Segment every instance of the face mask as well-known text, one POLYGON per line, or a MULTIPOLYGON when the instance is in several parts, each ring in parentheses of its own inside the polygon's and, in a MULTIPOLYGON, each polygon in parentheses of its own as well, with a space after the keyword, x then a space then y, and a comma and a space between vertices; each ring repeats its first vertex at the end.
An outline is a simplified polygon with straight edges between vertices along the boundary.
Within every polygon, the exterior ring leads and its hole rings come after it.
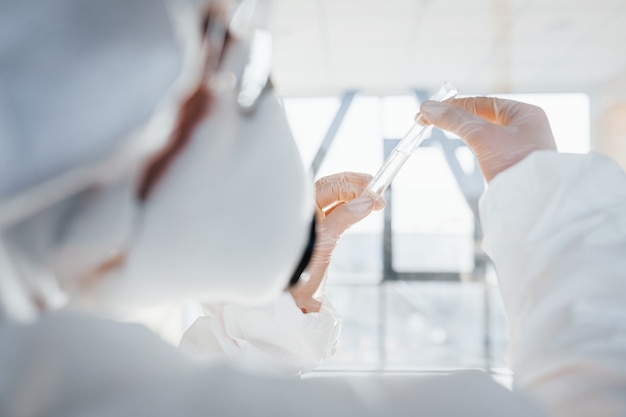
MULTIPOLYGON (((210 113, 195 131, 188 144, 176 158, 142 207, 136 232, 121 270, 100 282, 90 295, 100 303, 137 304, 142 305, 193 298, 208 302, 248 304, 262 304, 278 296, 287 286, 290 278, 298 267, 310 242, 314 212, 312 183, 304 168, 281 105, 271 93, 264 93, 252 114, 242 114, 237 104, 237 88, 217 93, 212 102, 210 113)), ((240 74, 248 54, 246 43, 240 42, 230 45, 223 71, 240 74)))

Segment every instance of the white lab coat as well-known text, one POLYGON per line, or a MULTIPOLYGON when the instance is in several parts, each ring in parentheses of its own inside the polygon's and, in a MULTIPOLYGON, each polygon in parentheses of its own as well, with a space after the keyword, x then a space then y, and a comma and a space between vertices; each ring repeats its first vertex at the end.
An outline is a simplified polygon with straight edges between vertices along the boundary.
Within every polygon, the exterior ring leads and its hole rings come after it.
POLYGON ((210 365, 193 360, 139 325, 118 323, 82 315, 59 313, 44 318, 30 327, 2 326, 0 330, 0 414, 4 417, 153 416, 234 416, 303 416, 415 416, 461 415, 530 417, 538 415, 528 401, 495 383, 487 376, 478 372, 461 373, 452 377, 418 378, 404 378, 298 379, 246 373, 233 364, 217 363, 210 365))
POLYGON ((618 416, 626 414, 626 330, 624 325, 626 290, 626 176, 612 160, 596 155, 562 155, 539 151, 495 178, 481 203, 486 249, 496 263, 511 330, 512 356, 516 390, 511 393, 480 372, 459 373, 441 377, 353 378, 295 380, 245 374, 228 364, 198 364, 137 325, 108 322, 82 315, 54 314, 30 326, 18 327, 4 324, 0 330, 0 415, 6 416, 229 415, 366 416, 370 415, 487 416, 540 416, 543 408, 551 416, 618 416))
POLYGON ((505 307, 509 320, 512 366, 515 373, 515 386, 531 394, 554 415, 573 417, 626 416, 626 175, 613 160, 599 155, 559 155, 549 152, 537 152, 493 180, 482 203, 482 217, 485 240, 484 247, 496 265, 505 307))
POLYGON ((232 304, 222 305, 203 304, 204 315, 197 318, 184 334, 180 343, 180 348, 194 355, 206 358, 214 358, 220 355, 228 355, 254 369, 260 369, 272 373, 301 374, 312 370, 336 352, 341 325, 339 314, 326 297, 322 297, 322 305, 319 312, 305 314, 299 309, 291 295, 287 291, 276 301, 261 307, 244 307, 232 304))

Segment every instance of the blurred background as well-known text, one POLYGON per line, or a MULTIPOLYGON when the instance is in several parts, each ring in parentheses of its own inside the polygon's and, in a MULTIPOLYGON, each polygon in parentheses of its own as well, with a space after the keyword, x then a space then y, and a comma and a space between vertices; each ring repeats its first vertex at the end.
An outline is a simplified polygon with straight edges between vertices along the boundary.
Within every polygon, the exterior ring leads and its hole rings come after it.
MULTIPOLYGON (((620 0, 275 0, 273 23, 274 44, 273 83, 283 102, 304 161, 316 178, 340 171, 376 172, 385 157, 410 126, 420 104, 446 80, 455 85, 462 95, 494 95, 537 104, 547 111, 560 151, 580 153, 595 151, 610 154, 626 168, 626 36, 626 2, 620 0)), ((454 136, 435 130, 407 163, 386 194, 387 207, 349 230, 340 242, 332 263, 326 292, 344 318, 342 338, 337 355, 315 372, 434 372, 463 368, 485 369, 500 379, 510 375, 506 360, 507 345, 506 322, 498 290, 496 272, 480 248, 481 235, 477 204, 486 187, 471 152, 454 136)))

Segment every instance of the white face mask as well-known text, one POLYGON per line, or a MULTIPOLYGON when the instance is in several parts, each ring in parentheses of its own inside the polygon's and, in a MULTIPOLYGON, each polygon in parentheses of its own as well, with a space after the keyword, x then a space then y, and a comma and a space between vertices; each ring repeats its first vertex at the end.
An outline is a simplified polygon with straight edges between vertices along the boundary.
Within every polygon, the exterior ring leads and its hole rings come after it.
MULTIPOLYGON (((314 211, 312 180, 306 172, 280 102, 269 92, 262 95, 253 114, 242 113, 237 103, 238 88, 215 93, 209 114, 194 132, 190 141, 170 166, 142 208, 138 228, 119 276, 103 281, 92 294, 106 305, 108 298, 118 303, 147 304, 192 298, 210 302, 234 302, 240 304, 260 304, 277 297, 287 286, 312 238, 314 211)), ((233 41, 228 48, 222 68, 223 72, 236 74, 239 80, 249 54, 249 42, 233 41)))
POLYGON ((143 207, 138 231, 132 242, 124 266, 119 275, 103 281, 95 291, 96 297, 106 304, 109 297, 117 303, 146 304, 192 298, 210 302, 263 303, 278 296, 287 286, 303 255, 310 237, 314 206, 311 182, 305 171, 279 102, 269 94, 262 98, 256 111, 251 117, 242 116, 237 109, 234 93, 229 93, 214 102, 212 113, 197 130, 182 154, 178 156, 143 207))

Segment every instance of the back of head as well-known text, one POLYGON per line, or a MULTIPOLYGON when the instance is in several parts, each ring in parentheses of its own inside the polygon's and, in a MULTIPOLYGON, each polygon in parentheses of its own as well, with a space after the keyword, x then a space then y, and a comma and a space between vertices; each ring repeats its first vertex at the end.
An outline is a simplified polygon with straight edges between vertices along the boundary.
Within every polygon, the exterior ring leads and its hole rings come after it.
MULTIPOLYGON (((105 189, 120 178, 131 178, 147 158, 166 143, 182 101, 197 82, 201 66, 200 40, 202 9, 192 2, 141 0, 129 3, 124 1, 58 0, 54 1, 6 2, 0 5, 0 233, 0 268, 5 272, 0 280, 1 306, 24 318, 56 303, 49 300, 58 288, 58 273, 50 265, 51 249, 74 223, 82 227, 75 202, 85 192, 95 188, 105 189), (17 271, 10 268, 17 261, 22 264, 17 271)), ((141 299, 145 294, 146 276, 160 270, 176 273, 178 265, 192 265, 186 270, 192 278, 160 276, 161 297, 197 293, 218 300, 254 299, 256 293, 267 300, 288 282, 286 271, 294 269, 309 237, 312 206, 305 174, 284 117, 274 117, 281 109, 269 100, 269 113, 261 107, 254 117, 233 112, 236 101, 227 93, 196 135, 220 136, 207 144, 191 146, 158 187, 151 202, 141 207, 143 224, 136 232, 122 280, 122 292, 130 290, 129 299, 141 299), (184 199, 202 196, 215 197, 194 202, 196 217, 182 217, 183 233, 160 220, 184 199), (207 171, 198 146, 209 152, 214 164, 207 171), (174 236, 182 238, 180 247, 158 246, 174 236), (245 203, 247 198, 267 198, 260 207, 245 203), (271 181, 277 185, 270 194, 259 191, 271 181), (236 193, 247 181, 251 194, 236 193), (211 256, 203 258, 201 248, 211 251, 211 256), (214 215, 219 200, 221 219, 214 215), (273 140, 263 142, 264 130, 273 140), (240 267, 227 274, 233 264, 240 267)), ((119 292, 119 287, 107 285, 107 291, 119 292)), ((234 47, 233 56, 243 51, 247 48, 234 47)))

